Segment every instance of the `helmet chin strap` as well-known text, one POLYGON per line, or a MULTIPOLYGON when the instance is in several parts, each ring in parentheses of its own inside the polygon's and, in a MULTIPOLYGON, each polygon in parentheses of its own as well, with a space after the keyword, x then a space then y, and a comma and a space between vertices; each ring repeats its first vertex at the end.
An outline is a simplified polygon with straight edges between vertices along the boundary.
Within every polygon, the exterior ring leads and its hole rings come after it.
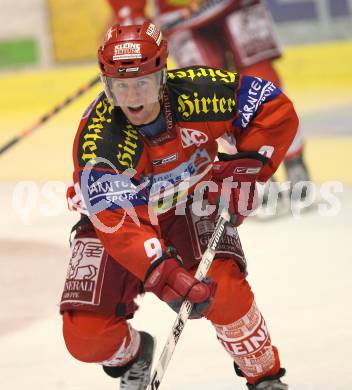
POLYGON ((162 71, 162 76, 160 81, 159 96, 159 101, 161 105, 163 101, 164 92, 166 87, 167 75, 167 68, 165 67, 162 71))
POLYGON ((111 106, 117 106, 117 103, 111 90, 109 83, 108 78, 102 74, 100 76, 104 89, 104 91, 109 102, 111 106))

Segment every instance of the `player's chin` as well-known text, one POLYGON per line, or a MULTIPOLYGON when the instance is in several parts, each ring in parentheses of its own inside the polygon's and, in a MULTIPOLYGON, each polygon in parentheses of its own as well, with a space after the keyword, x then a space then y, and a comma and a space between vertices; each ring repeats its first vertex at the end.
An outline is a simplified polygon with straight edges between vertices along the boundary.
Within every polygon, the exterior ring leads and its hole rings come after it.
POLYGON ((140 125, 144 124, 147 119, 147 111, 145 107, 146 106, 140 105, 142 106, 130 107, 126 107, 124 111, 130 122, 135 125, 140 125))

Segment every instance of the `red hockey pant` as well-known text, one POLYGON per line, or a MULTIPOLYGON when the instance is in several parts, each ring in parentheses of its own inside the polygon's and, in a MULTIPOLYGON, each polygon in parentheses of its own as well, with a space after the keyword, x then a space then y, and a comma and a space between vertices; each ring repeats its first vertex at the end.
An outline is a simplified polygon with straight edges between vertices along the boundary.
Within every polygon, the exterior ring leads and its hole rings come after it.
MULTIPOLYGON (((276 348, 272 344, 263 317, 255 305, 254 296, 248 283, 234 261, 230 259, 217 259, 213 264, 208 275, 217 282, 218 286, 214 299, 214 303, 207 317, 214 325, 218 339, 243 373, 249 383, 253 383, 263 377, 276 374, 281 366, 276 348)), ((139 335, 128 323, 124 318, 115 316, 108 316, 91 312, 75 311, 65 312, 63 316, 63 332, 66 345, 71 354, 78 360, 86 362, 95 362, 112 366, 123 366, 133 359, 138 352, 140 340, 139 335)))

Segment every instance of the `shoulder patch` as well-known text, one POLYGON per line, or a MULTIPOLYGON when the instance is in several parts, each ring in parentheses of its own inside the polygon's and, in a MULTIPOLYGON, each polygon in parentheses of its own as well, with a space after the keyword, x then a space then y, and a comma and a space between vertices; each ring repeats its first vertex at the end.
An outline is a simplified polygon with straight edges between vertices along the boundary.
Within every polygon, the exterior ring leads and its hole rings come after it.
POLYGON ((242 76, 241 85, 237 93, 239 113, 238 117, 234 120, 234 125, 242 129, 245 129, 254 117, 262 104, 271 100, 281 94, 281 90, 272 83, 272 82, 264 80, 258 77, 242 76))

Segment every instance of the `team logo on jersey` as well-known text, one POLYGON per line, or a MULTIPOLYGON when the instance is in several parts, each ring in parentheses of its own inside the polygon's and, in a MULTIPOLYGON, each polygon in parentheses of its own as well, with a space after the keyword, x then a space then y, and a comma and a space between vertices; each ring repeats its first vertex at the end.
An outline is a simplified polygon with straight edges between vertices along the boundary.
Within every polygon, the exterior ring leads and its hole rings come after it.
POLYGON ((206 143, 208 140, 208 136, 204 133, 198 130, 185 128, 180 128, 180 131, 183 149, 191 146, 194 145, 198 147, 202 144, 206 143))
POLYGON ((258 150, 258 154, 259 153, 268 158, 271 158, 272 156, 274 151, 274 147, 269 145, 264 145, 258 150))

